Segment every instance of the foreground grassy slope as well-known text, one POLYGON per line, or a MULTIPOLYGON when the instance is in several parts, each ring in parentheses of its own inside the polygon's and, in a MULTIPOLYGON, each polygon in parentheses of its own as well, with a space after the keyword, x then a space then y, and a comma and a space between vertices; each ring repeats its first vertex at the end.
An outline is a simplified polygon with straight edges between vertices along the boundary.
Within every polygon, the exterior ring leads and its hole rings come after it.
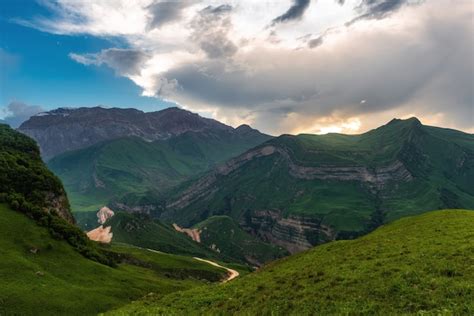
POLYGON ((248 262, 255 265, 260 265, 284 256, 289 254, 282 248, 264 242, 246 232, 231 218, 227 216, 214 216, 194 226, 194 228, 200 230, 201 243, 217 251, 222 254, 241 262, 248 262))
POLYGON ((332 242, 275 262, 257 272, 229 283, 168 295, 164 297, 156 296, 132 304, 112 313, 117 315, 140 314, 230 314, 281 315, 376 314, 380 315, 423 314, 469 315, 474 313, 474 237, 472 228, 474 224, 474 211, 444 210, 402 219, 382 227, 370 234, 355 240, 332 242))
POLYGON ((93 315, 119 306, 152 292, 162 294, 183 290, 206 283, 205 280, 216 281, 225 276, 225 271, 186 257, 155 253, 125 246, 113 247, 120 254, 122 263, 115 269, 87 259, 78 253, 65 241, 53 239, 47 229, 39 226, 23 214, 12 210, 4 204, 0 204, 0 315, 47 315, 68 314, 93 315))

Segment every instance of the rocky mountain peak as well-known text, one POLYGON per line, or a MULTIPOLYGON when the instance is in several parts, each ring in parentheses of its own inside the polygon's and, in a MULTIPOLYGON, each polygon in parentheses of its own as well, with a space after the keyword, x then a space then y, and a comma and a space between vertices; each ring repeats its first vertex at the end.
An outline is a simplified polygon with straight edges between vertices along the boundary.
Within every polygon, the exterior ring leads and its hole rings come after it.
POLYGON ((19 127, 19 131, 35 139, 39 144, 43 158, 47 160, 63 152, 84 148, 103 141, 125 137, 138 137, 148 141, 163 140, 189 132, 220 132, 225 131, 231 133, 241 132, 235 130, 231 127, 212 119, 202 117, 195 113, 175 107, 169 108, 159 111, 146 113, 137 109, 107 108, 99 106, 91 108, 60 108, 33 116, 19 127))

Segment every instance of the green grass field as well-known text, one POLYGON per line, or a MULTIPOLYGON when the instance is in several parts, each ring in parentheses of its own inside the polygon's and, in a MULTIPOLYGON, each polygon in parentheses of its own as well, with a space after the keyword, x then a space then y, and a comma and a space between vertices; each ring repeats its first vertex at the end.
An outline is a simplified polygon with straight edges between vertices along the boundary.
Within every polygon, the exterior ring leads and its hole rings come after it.
POLYGON ((371 315, 474 315, 474 211, 454 210, 444 210, 401 219, 381 227, 368 235, 354 240, 333 242, 319 246, 305 252, 276 261, 253 273, 226 284, 215 285, 164 296, 152 296, 110 313, 114 315, 188 315, 210 314, 215 315, 371 315))
POLYGON ((39 226, 23 214, 12 210, 2 203, 0 205, 0 315, 55 315, 59 314, 76 315, 92 315, 115 308, 144 296, 151 292, 162 295, 219 280, 225 276, 225 271, 187 257, 152 252, 123 245, 112 246, 112 250, 124 254, 125 263, 119 264, 118 268, 112 268, 87 259, 80 255, 66 241, 53 239, 47 229, 39 226))

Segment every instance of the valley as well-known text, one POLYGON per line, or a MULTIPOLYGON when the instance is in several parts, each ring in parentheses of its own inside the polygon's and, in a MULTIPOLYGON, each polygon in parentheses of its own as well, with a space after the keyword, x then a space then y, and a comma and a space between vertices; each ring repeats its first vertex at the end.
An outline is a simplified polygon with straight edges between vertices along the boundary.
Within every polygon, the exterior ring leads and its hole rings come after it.
POLYGON ((474 0, 271 0, 0 0, 0 316, 189 316, 474 316, 474 0))
MULTIPOLYGON (((18 266, 14 278, 1 274, 6 286, 0 293, 1 309, 29 314, 71 313, 92 314, 107 312, 114 315, 211 313, 238 314, 336 314, 357 310, 365 314, 426 312, 430 314, 447 309, 455 313, 471 312, 474 308, 469 303, 473 254, 469 229, 473 219, 471 211, 440 209, 455 208, 474 209, 474 138, 472 134, 423 125, 416 118, 396 120, 361 135, 286 135, 270 137, 248 127, 233 129, 217 122, 201 130, 179 125, 183 115, 201 124, 201 118, 185 111, 171 110, 177 123, 167 122, 180 132, 160 134, 151 140, 142 135, 114 137, 49 157, 47 165, 56 175, 50 173, 39 157, 49 150, 38 149, 31 139, 3 126, 0 132, 4 163, 1 212, 5 220, 3 250, 5 267, 18 266), (36 288, 34 296, 22 295, 30 285, 36 288), (78 306, 67 303, 73 296, 82 300, 78 306), (45 299, 54 288, 57 298, 50 302, 45 299), (388 302, 391 294, 401 300, 388 302), (428 288, 433 296, 424 296, 428 288), (43 309, 35 308, 39 301, 43 309)), ((52 116, 57 125, 81 122, 74 110, 67 110, 68 114, 43 114, 24 126, 35 126, 38 146, 49 146, 49 141, 41 144, 42 119, 48 123, 52 116)), ((112 116, 116 128, 122 123, 112 116)))

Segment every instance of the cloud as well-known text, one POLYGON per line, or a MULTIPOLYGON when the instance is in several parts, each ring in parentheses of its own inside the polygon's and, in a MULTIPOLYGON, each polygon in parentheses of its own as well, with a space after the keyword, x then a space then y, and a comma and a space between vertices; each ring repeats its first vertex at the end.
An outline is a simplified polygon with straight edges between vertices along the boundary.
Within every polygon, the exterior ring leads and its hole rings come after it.
MULTIPOLYGON (((241 115, 251 119, 255 126, 276 133, 286 131, 291 127, 287 124, 291 117, 331 117, 338 121, 350 117, 373 115, 399 110, 399 115, 415 110, 421 117, 444 112, 445 121, 457 122, 457 128, 470 129, 473 124, 472 117, 473 92, 472 88, 474 68, 472 59, 473 49, 471 42, 464 40, 473 37, 473 30, 469 27, 472 10, 467 6, 448 11, 443 4, 433 4, 420 7, 409 7, 382 23, 375 25, 369 21, 352 26, 346 31, 327 37, 325 43, 316 50, 291 50, 258 47, 234 57, 232 63, 210 60, 181 66, 168 71, 163 76, 176 79, 182 88, 171 98, 193 109, 206 109, 215 108, 214 112, 223 117, 241 115)), ((296 119, 291 124, 299 124, 296 119)))
POLYGON ((151 4, 147 7, 150 14, 149 24, 149 28, 159 28, 164 25, 173 21, 180 20, 182 17, 183 9, 191 5, 194 1, 158 1, 151 4))
POLYGON ((212 59, 217 58, 229 57, 233 55, 237 52, 237 46, 227 37, 232 27, 230 16, 232 9, 230 5, 225 4, 215 7, 209 6, 199 11, 195 18, 191 21, 190 25, 193 30, 191 36, 191 40, 194 42, 206 53, 207 57, 212 59))
POLYGON ((347 23, 349 25, 361 20, 366 19, 381 19, 385 18, 398 10, 403 6, 409 4, 419 4, 425 0, 364 0, 356 7, 356 11, 361 14, 347 23))
POLYGON ((39 113, 45 110, 40 106, 32 105, 28 105, 22 102, 14 101, 9 103, 7 107, 3 110, 4 118, 4 122, 14 128, 19 127, 23 122, 27 120, 32 116, 39 113))
POLYGON ((274 25, 278 23, 283 23, 294 20, 297 20, 301 18, 309 6, 310 4, 310 0, 294 0, 294 2, 292 6, 283 14, 277 17, 272 20, 272 24, 274 25))
POLYGON ((241 0, 191 2, 159 7, 160 2, 148 0, 137 1, 132 5, 124 0, 94 2, 95 7, 84 1, 56 0, 57 18, 32 21, 36 26, 63 34, 85 33, 103 37, 114 36, 123 40, 128 49, 113 48, 90 54, 70 54, 71 58, 85 65, 106 65, 134 82, 143 89, 143 95, 167 99, 191 110, 207 114, 231 124, 249 123, 270 133, 337 130, 345 132, 358 132, 379 125, 395 116, 416 115, 428 121, 466 130, 473 129, 473 37, 472 18, 474 10, 469 1, 458 1, 454 7, 449 0, 426 1, 412 0, 336 0, 296 1, 288 11, 288 2, 241 0), (267 28, 276 15, 280 19, 278 30, 267 28), (296 24, 280 23, 298 19, 296 24))
POLYGON ((311 48, 315 48, 323 44, 323 36, 319 36, 319 37, 311 39, 308 42, 308 47, 311 48))
POLYGON ((141 66, 151 57, 146 53, 138 50, 128 49, 122 49, 112 48, 103 50, 98 53, 82 54, 69 53, 70 58, 84 65, 94 65, 98 66, 105 64, 114 69, 119 75, 126 76, 134 75, 139 73, 141 66))

